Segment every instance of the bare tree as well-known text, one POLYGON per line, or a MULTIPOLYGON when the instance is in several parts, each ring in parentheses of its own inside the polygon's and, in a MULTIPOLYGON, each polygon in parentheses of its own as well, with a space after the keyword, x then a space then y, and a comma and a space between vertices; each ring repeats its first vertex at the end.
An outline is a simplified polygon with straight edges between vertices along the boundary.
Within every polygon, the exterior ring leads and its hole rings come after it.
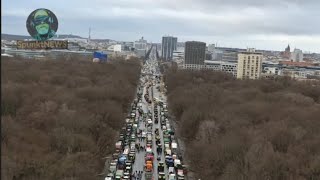
POLYGON ((283 76, 274 80, 249 80, 241 81, 221 72, 178 70, 167 68, 164 80, 167 86, 169 108, 179 125, 178 130, 179 136, 185 139, 187 150, 187 159, 191 161, 190 165, 198 177, 202 179, 237 180, 254 180, 258 179, 265 180, 282 180, 287 179, 308 180, 320 178, 320 168, 319 164, 320 150, 319 138, 320 134, 319 128, 320 106, 319 102, 320 90, 320 82, 309 83, 299 82, 283 76))
POLYGON ((2 179, 46 179, 50 180, 61 179, 76 179, 80 180, 99 179, 95 175, 102 169, 104 163, 101 158, 113 152, 117 134, 123 124, 128 105, 132 102, 139 77, 141 65, 139 59, 124 60, 116 59, 112 62, 96 64, 82 57, 70 57, 67 61, 65 56, 60 59, 41 61, 17 59, 18 60, 7 59, 1 60, 1 89, 2 95, 1 104, 2 116, 1 120, 2 158, 2 179))

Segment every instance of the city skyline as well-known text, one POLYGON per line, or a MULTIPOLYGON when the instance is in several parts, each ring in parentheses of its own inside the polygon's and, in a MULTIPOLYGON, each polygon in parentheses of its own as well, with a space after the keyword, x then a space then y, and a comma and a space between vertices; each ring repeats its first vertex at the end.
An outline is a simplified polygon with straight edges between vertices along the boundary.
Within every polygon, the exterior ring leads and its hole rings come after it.
POLYGON ((47 8, 54 12, 58 18, 59 22, 58 34, 73 34, 87 37, 89 27, 92 27, 91 38, 96 39, 110 39, 122 41, 134 41, 143 36, 149 41, 161 43, 161 37, 167 33, 178 38, 180 42, 191 41, 201 41, 210 44, 217 44, 219 46, 239 48, 253 47, 257 49, 272 50, 282 51, 289 43, 292 48, 297 48, 307 52, 320 52, 320 25, 313 20, 320 18, 320 13, 318 10, 320 6, 320 2, 315 0, 293 2, 286 0, 277 1, 273 0, 256 2, 252 0, 247 0, 239 2, 232 0, 223 1, 213 0, 202 0, 195 2, 188 0, 178 0, 173 2, 168 0, 155 1, 141 0, 132 1, 124 0, 117 0, 103 1, 99 0, 91 1, 84 1, 84 0, 64 2, 60 0, 47 2, 41 2, 34 0, 23 2, 15 0, 4 0, 2 4, 2 33, 22 35, 28 35, 25 25, 25 21, 30 13, 37 8, 47 8))
POLYGON ((173 52, 177 50, 177 37, 168 36, 164 36, 162 37, 162 41, 161 45, 162 43, 161 54, 162 58, 166 60, 172 60, 173 56, 173 52))

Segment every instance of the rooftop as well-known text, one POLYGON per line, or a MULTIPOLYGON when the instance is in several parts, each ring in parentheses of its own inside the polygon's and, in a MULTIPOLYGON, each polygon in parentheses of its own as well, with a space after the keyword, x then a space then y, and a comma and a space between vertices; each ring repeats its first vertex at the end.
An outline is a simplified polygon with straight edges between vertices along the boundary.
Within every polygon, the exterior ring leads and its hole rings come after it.
POLYGON ((262 53, 256 52, 250 52, 244 51, 240 51, 239 54, 251 54, 262 55, 262 53))
POLYGON ((205 42, 195 41, 188 41, 184 43, 196 43, 207 44, 205 42))
POLYGON ((223 65, 221 64, 226 65, 237 65, 237 63, 228 62, 224 61, 219 61, 205 60, 204 63, 207 64, 218 64, 223 65))
POLYGON ((280 61, 279 63, 283 65, 294 66, 313 66, 315 65, 311 62, 299 62, 285 61, 280 61))

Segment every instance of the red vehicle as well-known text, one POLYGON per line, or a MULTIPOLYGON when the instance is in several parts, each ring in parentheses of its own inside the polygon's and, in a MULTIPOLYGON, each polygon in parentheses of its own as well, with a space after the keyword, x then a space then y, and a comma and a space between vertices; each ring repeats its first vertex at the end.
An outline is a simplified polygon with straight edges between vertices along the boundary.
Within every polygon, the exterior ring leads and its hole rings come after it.
POLYGON ((147 169, 144 169, 148 172, 152 172, 153 170, 153 165, 152 161, 146 161, 146 165, 145 168, 147 169))
POLYGON ((186 165, 182 165, 184 175, 185 173, 185 176, 188 172, 188 170, 186 169, 188 169, 186 165))
POLYGON ((178 177, 181 176, 179 177, 184 177, 184 173, 182 169, 178 169, 177 172, 178 177))
POLYGON ((148 153, 145 158, 146 162, 147 161, 149 160, 153 162, 154 158, 154 156, 155 155, 151 154, 148 153))
POLYGON ((152 144, 146 144, 146 148, 152 148, 152 144))

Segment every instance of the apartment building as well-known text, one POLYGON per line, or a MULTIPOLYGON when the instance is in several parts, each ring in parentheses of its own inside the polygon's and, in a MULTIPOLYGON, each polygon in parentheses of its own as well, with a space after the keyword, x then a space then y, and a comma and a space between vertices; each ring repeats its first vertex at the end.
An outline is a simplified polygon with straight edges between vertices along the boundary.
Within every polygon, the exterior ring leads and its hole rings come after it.
POLYGON ((251 51, 243 52, 239 52, 238 55, 237 79, 259 79, 261 75, 262 67, 262 53, 258 53, 251 49, 249 50, 251 51))
POLYGON ((206 52, 206 43, 202 42, 194 41, 187 41, 185 44, 185 64, 194 65, 204 65, 204 63, 206 52))

